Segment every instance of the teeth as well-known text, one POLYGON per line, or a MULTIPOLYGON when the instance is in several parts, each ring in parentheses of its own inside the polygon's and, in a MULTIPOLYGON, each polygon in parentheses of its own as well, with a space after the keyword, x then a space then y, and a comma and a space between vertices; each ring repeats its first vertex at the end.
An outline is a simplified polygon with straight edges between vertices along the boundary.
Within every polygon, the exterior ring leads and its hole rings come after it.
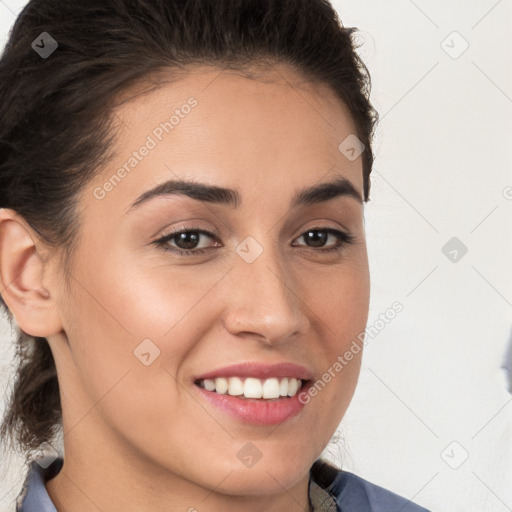
POLYGON ((288 392, 288 396, 294 396, 297 392, 299 388, 299 381, 296 379, 290 379, 289 383, 288 392))
POLYGON ((228 380, 224 378, 216 378, 215 381, 215 388, 217 393, 221 394, 225 394, 228 390, 228 380))
POLYGON ((244 393, 243 393, 246 398, 262 398, 262 384, 260 380, 255 378, 246 378, 244 382, 244 393))
POLYGON ((244 391, 244 384, 242 380, 240 378, 236 377, 233 377, 229 378, 229 384, 228 393, 233 396, 243 395, 244 391))
POLYGON ((280 386, 278 378, 271 378, 264 381, 263 388, 263 398, 268 399, 279 398, 280 394, 280 386))
POLYGON ((199 383, 207 390, 222 394, 228 394, 232 396, 242 396, 246 398, 265 399, 275 399, 281 397, 290 397, 295 396, 302 385, 302 381, 295 378, 271 378, 263 380, 256 378, 248 378, 234 377, 224 378, 205 379, 199 383))
POLYGON ((204 382, 204 388, 209 391, 214 391, 216 388, 215 380, 211 379, 205 379, 204 382))
POLYGON ((288 378, 285 378, 281 380, 280 387, 280 396, 288 396, 289 380, 288 378))

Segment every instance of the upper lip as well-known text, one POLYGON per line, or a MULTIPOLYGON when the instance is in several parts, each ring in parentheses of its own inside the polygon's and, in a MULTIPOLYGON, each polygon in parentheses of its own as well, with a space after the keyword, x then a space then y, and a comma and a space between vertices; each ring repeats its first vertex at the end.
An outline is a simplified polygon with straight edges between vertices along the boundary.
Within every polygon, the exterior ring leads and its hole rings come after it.
POLYGON ((293 377, 302 380, 309 380, 313 378, 313 374, 311 370, 303 366, 288 362, 284 362, 275 364, 269 364, 254 362, 245 362, 216 369, 206 373, 196 376, 194 380, 213 379, 219 377, 252 377, 264 379, 274 377, 293 377))

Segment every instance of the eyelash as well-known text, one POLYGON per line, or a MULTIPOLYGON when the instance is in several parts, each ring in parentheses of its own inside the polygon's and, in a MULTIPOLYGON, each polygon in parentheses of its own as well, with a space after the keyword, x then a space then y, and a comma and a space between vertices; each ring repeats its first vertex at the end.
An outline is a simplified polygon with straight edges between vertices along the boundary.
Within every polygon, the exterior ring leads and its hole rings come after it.
MULTIPOLYGON (((212 247, 199 249, 185 250, 171 247, 166 243, 175 237, 181 234, 193 232, 207 236, 213 239, 217 238, 214 234, 202 229, 190 227, 185 228, 180 228, 169 233, 157 240, 153 242, 156 246, 166 251, 171 251, 181 256, 197 254, 201 254, 214 248, 212 247)), ((352 245, 357 238, 349 233, 331 228, 314 227, 309 229, 297 238, 301 238, 310 231, 322 231, 337 237, 338 243, 336 246, 326 249, 321 248, 317 249, 318 252, 325 253, 339 252, 347 246, 352 245)), ((311 247, 309 248, 314 250, 316 249, 311 247)))

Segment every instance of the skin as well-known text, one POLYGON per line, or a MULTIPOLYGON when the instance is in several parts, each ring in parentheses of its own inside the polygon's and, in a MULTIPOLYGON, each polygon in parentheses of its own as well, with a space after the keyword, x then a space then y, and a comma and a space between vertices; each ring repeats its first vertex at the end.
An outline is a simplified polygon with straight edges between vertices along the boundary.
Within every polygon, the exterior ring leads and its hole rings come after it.
MULTIPOLYGON (((84 190, 79 199, 81 225, 77 256, 67 291, 56 252, 45 246, 23 219, 10 210, 0 210, 0 263, 3 297, 23 331, 47 338, 56 362, 63 410, 65 462, 62 471, 45 485, 59 512, 136 511, 307 511, 309 469, 329 442, 352 399, 360 370, 361 350, 297 416, 277 426, 254 426, 235 419, 193 394, 191 377, 230 364, 248 361, 270 363, 288 361, 310 368, 318 380, 367 326, 370 286, 364 227, 364 204, 346 195, 320 204, 289 210, 295 191, 343 175, 363 194, 362 157, 350 162, 337 148, 355 129, 347 108, 326 87, 299 82, 302 78, 285 65, 276 65, 264 82, 210 67, 197 67, 182 80, 120 105, 116 156, 84 190), (238 189, 243 200, 239 208, 203 203, 179 194, 156 198, 128 214, 126 210, 141 193, 170 178, 180 177, 238 189), (101 201, 93 195, 94 188, 102 186, 145 141, 147 136, 193 95, 199 104, 128 174, 101 201), (218 234, 219 241, 202 236, 199 247, 213 247, 203 255, 181 256, 151 244, 173 228, 191 225, 218 234), (356 239, 338 252, 324 254, 302 234, 316 226, 345 230, 356 239), (249 235, 264 249, 261 255, 249 265, 234 249, 249 235), (132 353, 145 338, 159 347, 160 355, 147 367, 132 353), (263 455, 255 465, 248 469, 236 455, 249 440, 263 455)), ((338 240, 330 235, 324 246, 334 247, 338 240)), ((176 238, 167 245, 178 249, 176 238)))

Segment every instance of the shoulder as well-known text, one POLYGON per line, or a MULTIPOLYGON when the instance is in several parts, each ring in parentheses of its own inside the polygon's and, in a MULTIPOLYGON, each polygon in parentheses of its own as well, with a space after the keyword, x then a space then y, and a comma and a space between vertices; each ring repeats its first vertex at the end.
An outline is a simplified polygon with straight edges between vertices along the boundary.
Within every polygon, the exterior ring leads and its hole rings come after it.
POLYGON ((391 491, 366 480, 350 472, 339 469, 324 460, 319 459, 314 464, 311 470, 311 476, 314 481, 328 492, 335 500, 339 512, 430 512, 430 511, 391 491))

